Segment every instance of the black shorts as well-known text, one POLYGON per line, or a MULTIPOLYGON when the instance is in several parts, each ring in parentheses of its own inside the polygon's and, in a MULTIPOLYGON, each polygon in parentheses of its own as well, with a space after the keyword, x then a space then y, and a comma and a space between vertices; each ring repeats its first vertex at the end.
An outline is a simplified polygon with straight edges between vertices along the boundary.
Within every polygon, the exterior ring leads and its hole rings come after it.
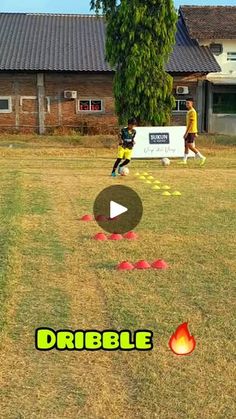
POLYGON ((187 143, 194 143, 196 138, 196 134, 194 133, 189 133, 186 138, 185 141, 187 143))

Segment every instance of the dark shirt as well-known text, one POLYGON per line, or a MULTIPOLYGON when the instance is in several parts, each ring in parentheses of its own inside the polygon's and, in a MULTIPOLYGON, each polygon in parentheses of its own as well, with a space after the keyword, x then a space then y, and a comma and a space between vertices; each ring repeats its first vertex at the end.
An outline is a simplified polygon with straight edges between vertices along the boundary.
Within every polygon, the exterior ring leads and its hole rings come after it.
POLYGON ((129 132, 128 127, 126 127, 121 130, 120 135, 122 143, 122 146, 125 148, 132 149, 134 145, 134 140, 136 133, 136 132, 133 128, 131 132, 130 130, 129 132))

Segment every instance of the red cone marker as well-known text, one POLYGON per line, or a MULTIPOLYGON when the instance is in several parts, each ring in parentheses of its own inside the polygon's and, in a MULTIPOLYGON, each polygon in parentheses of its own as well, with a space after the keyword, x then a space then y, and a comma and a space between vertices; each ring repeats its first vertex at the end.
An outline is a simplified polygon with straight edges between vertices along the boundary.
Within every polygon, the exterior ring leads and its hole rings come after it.
POLYGON ((134 232, 130 231, 132 232, 129 232, 123 235, 125 236, 123 236, 125 239, 134 240, 138 238, 138 235, 134 232))
POLYGON ((94 239, 99 241, 103 241, 107 240, 107 236, 103 233, 99 233, 95 235, 94 238, 94 239))
POLYGON ((122 240, 123 238, 121 234, 114 233, 107 238, 110 240, 117 240, 115 241, 119 240, 122 240))
POLYGON ((159 260, 154 261, 151 266, 153 267, 151 268, 157 269, 161 269, 163 270, 168 268, 168 264, 163 260, 159 259, 159 260))
POLYGON ((85 215, 80 219, 83 221, 93 221, 93 216, 91 215, 85 214, 87 215, 85 215))
POLYGON ((133 270, 134 268, 134 267, 131 263, 127 261, 124 261, 120 263, 117 268, 119 270, 133 270))
POLYGON ((141 260, 139 261, 134 265, 136 269, 147 269, 151 267, 149 263, 148 262, 144 260, 141 260))

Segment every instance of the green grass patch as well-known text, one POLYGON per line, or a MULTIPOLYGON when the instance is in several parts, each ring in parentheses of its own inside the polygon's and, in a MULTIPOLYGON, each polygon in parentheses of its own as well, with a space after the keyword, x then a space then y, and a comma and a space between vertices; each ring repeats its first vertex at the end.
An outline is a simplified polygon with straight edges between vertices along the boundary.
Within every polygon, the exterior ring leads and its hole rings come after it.
POLYGON ((26 294, 19 303, 16 313, 16 318, 17 326, 14 330, 13 338, 20 340, 24 339, 24 334, 27 333, 34 337, 35 329, 39 327, 50 327, 56 330, 59 328, 66 328, 69 317, 70 307, 70 302, 65 292, 57 288, 53 288, 48 285, 45 289, 37 288, 36 283, 34 289, 26 294))
POLYGON ((30 193, 28 197, 28 199, 26 203, 26 213, 30 214, 43 215, 50 211, 51 209, 49 202, 49 198, 47 192, 42 188, 34 188, 30 193))
POLYGON ((68 249, 62 244, 54 230, 52 230, 49 226, 47 231, 39 229, 32 230, 32 243, 24 250, 24 254, 32 257, 33 258, 37 259, 38 256, 47 256, 51 259, 53 264, 58 266, 62 264, 64 260, 66 253, 68 249))
POLYGON ((9 278, 8 275, 9 266, 11 266, 11 248, 17 245, 21 232, 18 222, 19 217, 23 212, 20 176, 16 170, 3 177, 0 199, 0 292, 0 304, 1 308, 0 325, 0 330, 2 330, 5 321, 4 304, 5 300, 7 297, 7 293, 6 289, 9 278))
MULTIPOLYGON (((235 192, 236 188, 235 163, 235 148, 228 145, 229 138, 201 137, 198 142, 207 158, 207 165, 201 170, 193 160, 186 169, 178 166, 174 160, 166 170, 162 168, 159 161, 132 161, 128 178, 116 178, 115 183, 130 186, 138 192, 144 204, 144 216, 136 230, 139 236, 137 241, 106 242, 101 243, 91 239, 100 229, 95 222, 83 223, 77 219, 87 212, 91 214, 94 200, 100 191, 115 182, 109 176, 114 157, 112 152, 110 159, 103 158, 103 148, 99 159, 84 156, 82 150, 76 157, 76 148, 69 154, 58 158, 58 149, 52 150, 50 155, 35 155, 35 149, 28 144, 27 158, 21 160, 16 154, 7 161, 2 159, 1 226, 3 235, 0 240, 2 277, 9 282, 16 278, 8 276, 14 262, 10 260, 12 246, 16 247, 23 260, 21 277, 11 290, 12 295, 5 295, 13 301, 2 341, 5 367, 9 349, 3 345, 6 335, 14 342, 6 375, 10 385, 3 387, 4 417, 37 417, 124 418, 228 418, 234 418, 234 348, 235 322, 234 296, 235 290, 235 192), (148 353, 58 352, 41 353, 33 350, 35 327, 46 326, 58 329, 77 328, 151 329, 154 333, 154 350, 148 353), (189 321, 189 328, 197 343, 194 353, 187 357, 177 357, 170 350, 168 344, 171 334, 185 321, 189 321), (120 261, 145 259, 151 262, 161 257, 170 265, 167 271, 144 271, 120 272, 115 269, 120 261), (164 197, 158 192, 153 192, 150 185, 141 182, 133 175, 137 171, 149 170, 158 180, 183 194, 179 197, 164 197), (56 209, 62 193, 65 217, 56 209), (19 239, 22 233, 16 229, 22 216, 23 240, 19 239), (27 181, 22 195, 21 178, 24 174, 27 181), (15 171, 20 166, 22 172, 20 177, 15 171), (30 151, 34 156, 34 162, 30 158, 30 151)), ((45 145, 50 139, 44 138, 41 144, 45 145)), ((4 317, 4 303, 1 308, 4 317)))

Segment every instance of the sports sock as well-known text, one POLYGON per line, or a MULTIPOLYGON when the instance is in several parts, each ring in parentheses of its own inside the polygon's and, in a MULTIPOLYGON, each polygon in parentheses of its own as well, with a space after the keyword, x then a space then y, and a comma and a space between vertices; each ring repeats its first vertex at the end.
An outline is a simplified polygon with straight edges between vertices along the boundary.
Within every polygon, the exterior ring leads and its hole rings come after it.
POLYGON ((187 161, 188 157, 188 153, 187 155, 185 152, 183 160, 186 161, 187 161))
POLYGON ((117 159, 113 167, 112 172, 113 174, 115 172, 118 166, 122 159, 118 158, 117 159))
POLYGON ((122 167, 128 164, 130 161, 131 160, 127 159, 121 164, 120 165, 119 167, 122 167))
POLYGON ((199 152, 196 154, 197 157, 201 159, 205 157, 199 152))

